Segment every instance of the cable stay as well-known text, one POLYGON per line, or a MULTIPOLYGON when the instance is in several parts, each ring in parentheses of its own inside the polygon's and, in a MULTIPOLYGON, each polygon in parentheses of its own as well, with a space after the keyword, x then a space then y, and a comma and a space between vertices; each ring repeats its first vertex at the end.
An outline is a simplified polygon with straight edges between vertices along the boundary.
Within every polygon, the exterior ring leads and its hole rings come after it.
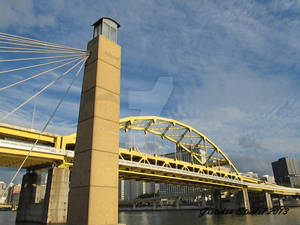
POLYGON ((19 84, 21 84, 32 79, 39 77, 50 72, 58 69, 75 62, 79 60, 83 58, 81 57, 77 57, 79 58, 76 58, 71 61, 55 67, 45 71, 39 73, 31 76, 22 80, 16 82, 8 85, 1 88, 0 87, 0 91, 3 91, 11 87, 13 87, 19 84))
POLYGON ((83 60, 81 60, 82 63, 80 67, 77 71, 71 82, 66 90, 64 94, 58 103, 48 120, 39 134, 39 135, 21 164, 18 169, 14 175, 3 193, 2 192, 1 198, 3 197, 8 190, 11 184, 12 183, 13 183, 15 179, 21 170, 25 163, 29 157, 35 146, 36 146, 40 139, 42 135, 43 134, 58 110, 60 106, 63 102, 69 91, 73 85, 80 72, 88 57, 88 56, 83 60))
POLYGON ((65 76, 68 73, 76 67, 77 65, 86 60, 87 59, 83 59, 81 60, 66 71, 61 75, 37 92, 22 103, 15 108, 0 119, 0 123, 2 122, 10 116, 33 99, 52 86, 59 80, 65 76))
POLYGON ((86 52, 86 50, 79 49, 65 46, 57 44, 54 44, 49 42, 41 41, 29 38, 22 37, 17 35, 8 34, 0 32, 0 39, 5 40, 13 41, 28 44, 32 44, 41 46, 54 47, 52 48, 66 49, 74 51, 82 52, 86 52))
MULTIPOLYGON (((13 46, 15 45, 16 46, 31 47, 43 49, 56 50, 62 50, 63 48, 59 48, 50 46, 45 46, 41 45, 43 46, 32 44, 28 44, 16 41, 12 41, 14 40, 11 41, 0 41, 0 44, 12 45, 13 46)), ((73 50, 75 54, 76 52, 79 53, 84 53, 87 51, 75 51, 73 50)), ((73 49, 64 48, 65 50, 71 50, 73 49)), ((1 40, 1 36, 0 39, 1 40)))
MULTIPOLYGON (((2 52, 5 53, 13 52, 17 53, 18 52, 25 52, 32 53, 30 52, 39 53, 64 53, 75 54, 79 54, 79 52, 69 51, 71 50, 54 49, 48 49, 30 48, 26 48, 14 47, 0 46, 0 49, 5 49, 0 51, 2 52), (7 49, 9 50, 6 50, 7 49)), ((81 53, 82 55, 86 55, 86 53, 81 53)))
POLYGON ((62 51, 45 50, 0 50, 1 53, 45 53, 60 54, 74 54, 74 52, 70 51, 64 51, 60 50, 62 51))
POLYGON ((38 60, 51 59, 56 58, 60 58, 75 57, 75 56, 82 57, 86 56, 86 54, 75 54, 73 55, 63 55, 55 56, 39 57, 24 58, 8 59, 0 59, 0 63, 5 62, 13 62, 22 61, 26 61, 33 60, 31 61, 38 60))
POLYGON ((31 153, 36 146, 46 129, 60 107, 83 67, 89 55, 87 51, 85 50, 74 48, 52 43, 19 36, 0 32, 0 53, 3 53, 0 59, 0 63, 14 63, 14 67, 18 62, 27 62, 32 65, 21 65, 21 67, 16 67, 12 69, 7 69, 0 72, 2 74, 20 71, 46 66, 45 70, 37 73, 29 72, 30 76, 0 88, 0 91, 2 91, 46 74, 59 69, 63 69, 62 74, 44 86, 35 93, 2 117, 0 118, 0 122, 5 120, 29 102, 44 92, 72 71, 77 70, 76 74, 72 76, 72 80, 61 98, 35 141, 18 169, 12 178, 6 189, 2 194, 2 198, 7 191, 11 184, 15 179, 25 164, 31 153))
POLYGON ((53 64, 57 63, 71 60, 76 58, 78 57, 71 57, 73 58, 59 60, 45 63, 38 64, 27 66, 17 68, 9 70, 1 71, 0 70, 0 74, 2 74, 12 72, 23 70, 27 69, 34 68, 47 65, 53 64))

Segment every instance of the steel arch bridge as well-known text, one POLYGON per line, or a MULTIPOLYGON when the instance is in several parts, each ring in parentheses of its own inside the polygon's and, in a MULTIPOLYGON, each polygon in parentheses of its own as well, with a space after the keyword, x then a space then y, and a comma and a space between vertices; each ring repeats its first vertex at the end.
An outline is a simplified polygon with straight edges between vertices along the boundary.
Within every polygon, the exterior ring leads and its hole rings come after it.
MULTIPOLYGON (((187 158, 191 165, 196 165, 199 170, 205 170, 216 169, 208 174, 216 174, 218 169, 220 174, 224 175, 224 177, 228 177, 228 174, 231 174, 231 177, 240 178, 240 174, 234 165, 224 152, 206 136, 192 127, 188 125, 173 119, 154 116, 138 116, 136 117, 129 117, 120 119, 120 129, 125 131, 132 130, 143 131, 146 135, 148 132, 159 136, 163 139, 167 139, 175 145, 176 149, 173 155, 175 160, 178 160, 178 156, 182 151, 188 154, 187 158)), ((172 168, 172 164, 167 165, 172 168)))
MULTIPOLYGON (((176 146, 174 153, 162 154, 154 154, 144 153, 134 145, 129 148, 119 148, 119 177, 125 179, 133 179, 142 181, 208 188, 233 189, 237 190, 246 187, 250 190, 261 191, 269 191, 276 194, 293 195, 300 195, 300 189, 290 188, 269 184, 253 178, 246 177, 239 173, 227 156, 210 140, 204 135, 190 126, 175 120, 160 117, 150 116, 144 116, 142 117, 130 117, 121 119, 119 124, 120 132, 134 130, 146 133, 151 133, 164 139, 168 140, 176 146), (178 154, 184 152, 189 156, 182 161, 178 154)), ((23 168, 42 168, 54 165, 60 167, 72 167, 74 155, 74 151, 68 150, 68 146, 74 146, 76 137, 76 133, 65 137, 49 133, 45 133, 41 138, 41 143, 34 148, 23 168)), ((0 123, 0 166, 15 168, 19 167, 24 157, 28 154, 37 135, 40 131, 0 123)))
POLYGON ((268 191, 275 194, 294 195, 300 195, 300 189, 290 188, 266 183, 260 180, 244 176, 240 173, 223 151, 206 136, 192 127, 177 120, 154 116, 137 116, 120 119, 119 128, 126 132, 133 130, 152 134, 168 140, 176 146, 174 153, 162 154, 152 154, 144 153, 134 145, 130 149, 119 148, 119 178, 141 180, 151 182, 164 183, 178 185, 209 188, 232 189, 241 189, 246 187, 250 190, 259 191, 268 191), (183 160, 177 155, 184 151, 188 157, 183 160))

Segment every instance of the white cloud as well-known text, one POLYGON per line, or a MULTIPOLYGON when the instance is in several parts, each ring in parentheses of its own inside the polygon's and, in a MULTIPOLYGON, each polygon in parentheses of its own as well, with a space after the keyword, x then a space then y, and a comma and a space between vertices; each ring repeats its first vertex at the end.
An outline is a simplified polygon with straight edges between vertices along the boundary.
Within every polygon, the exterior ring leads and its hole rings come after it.
POLYGON ((21 0, 22 1, 16 0, 11 0, 9 1, 1 1, 0 16, 0 28, 19 28, 20 32, 21 30, 25 31, 27 27, 28 28, 35 27, 40 27, 42 28, 48 26, 54 26, 56 23, 56 18, 48 14, 42 14, 35 11, 34 6, 34 1, 30 0, 25 1, 21 0))

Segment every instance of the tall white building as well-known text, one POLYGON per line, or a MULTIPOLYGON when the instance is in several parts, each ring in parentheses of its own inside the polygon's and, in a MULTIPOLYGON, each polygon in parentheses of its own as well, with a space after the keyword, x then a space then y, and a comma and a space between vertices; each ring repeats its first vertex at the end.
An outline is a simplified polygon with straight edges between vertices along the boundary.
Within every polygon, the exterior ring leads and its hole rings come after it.
POLYGON ((4 190, 6 187, 6 183, 2 181, 0 181, 0 190, 4 190))
POLYGON ((147 194, 151 194, 155 192, 155 184, 153 183, 141 182, 137 181, 123 180, 119 180, 119 199, 125 201, 132 202, 141 195, 147 194))
POLYGON ((179 186, 167 184, 160 184, 159 187, 159 192, 160 196, 164 196, 177 195, 183 194, 198 193, 202 193, 202 189, 200 188, 191 187, 185 186, 179 186))

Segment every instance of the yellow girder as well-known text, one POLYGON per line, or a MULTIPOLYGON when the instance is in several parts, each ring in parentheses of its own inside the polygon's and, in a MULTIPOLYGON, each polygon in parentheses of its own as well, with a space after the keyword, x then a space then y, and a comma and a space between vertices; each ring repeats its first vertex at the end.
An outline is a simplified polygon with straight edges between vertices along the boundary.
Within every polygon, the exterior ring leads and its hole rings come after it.
MULTIPOLYGON (((233 170, 239 177, 241 177, 239 172, 231 161, 222 150, 207 137, 203 134, 192 127, 176 120, 161 117, 153 116, 138 116, 134 117, 129 117, 120 119, 120 129, 129 130, 127 129, 139 130, 152 133, 152 134, 162 136, 160 137, 165 138, 179 146, 186 151, 193 155, 194 158, 201 164, 202 164, 201 160, 197 157, 189 147, 194 146, 200 146, 200 143, 195 144, 191 143, 187 144, 182 140, 188 132, 196 134, 192 136, 197 136, 200 140, 199 142, 203 141, 204 143, 208 143, 217 153, 221 155, 226 162, 233 170), (168 134, 167 132, 163 132, 167 129, 170 129, 170 127, 150 127, 153 125, 160 125, 162 124, 168 124, 173 126, 172 130, 173 129, 177 129, 184 130, 184 133, 180 135, 168 134), (175 137, 180 137, 177 141, 175 137)), ((189 133, 187 137, 191 137, 189 133)), ((207 146, 206 144, 201 146, 207 146)))
MULTIPOLYGON (((7 124, 3 123, 0 123, 0 136, 4 138, 10 138, 22 140, 30 142, 34 141, 39 137, 40 131, 35 130, 14 125, 7 124)), ((40 137, 40 143, 48 143, 49 145, 53 145, 53 147, 55 147, 59 148, 61 136, 54 134, 46 132, 44 132, 40 137)))
POLYGON ((126 160, 143 163, 150 165, 160 166, 163 167, 177 169, 187 171, 197 172, 198 173, 210 175, 217 175, 221 177, 229 178, 237 180, 239 179, 239 176, 234 173, 220 170, 217 168, 208 167, 196 164, 191 164, 191 163, 160 156, 143 153, 136 151, 136 149, 131 149, 129 150, 121 148, 119 150, 119 158, 125 160, 126 160))
MULTIPOLYGON (((163 183, 169 183, 181 185, 225 187, 239 189, 243 187, 236 183, 228 181, 220 182, 212 176, 226 178, 233 181, 240 181, 247 182, 249 190, 258 191, 268 191, 271 193, 285 195, 299 195, 299 193, 292 190, 284 190, 278 186, 268 184, 268 187, 263 187, 258 184, 265 184, 259 180, 243 176, 239 172, 223 151, 206 136, 190 126, 175 120, 153 116, 140 116, 120 119, 120 129, 128 130, 129 129, 138 130, 151 133, 167 139, 191 154, 195 158, 202 157, 202 153, 193 152, 193 147, 208 149, 213 150, 207 158, 212 161, 204 163, 195 164, 161 156, 148 154, 140 152, 137 148, 129 149, 130 150, 120 148, 119 153, 119 159, 126 161, 150 166, 147 168, 119 165, 119 176, 124 178, 135 179, 163 183), (211 175, 210 178, 200 179, 191 175, 178 175, 178 173, 168 172, 164 171, 163 168, 177 169, 179 171, 193 172, 198 174, 211 175), (219 165, 226 165, 231 167, 233 171, 227 171, 219 165), (197 139, 197 142, 187 142, 185 138, 197 139), (162 170, 150 170, 151 166, 157 166, 157 168, 162 168, 162 170), (171 130, 184 132, 180 134, 168 132, 171 130), (223 158, 213 155, 216 153, 220 154, 223 158), (156 127, 154 126, 164 126, 165 127, 156 127)), ((60 167, 72 167, 73 161, 72 157, 61 154, 55 154, 55 152, 32 151, 24 166, 26 168, 38 166, 55 164, 60 167)), ((25 128, 6 124, 0 124, 0 139, 21 141, 32 143, 38 138, 40 131, 25 128)), ((29 151, 25 150, 6 147, 0 147, 0 166, 16 168, 22 163, 29 151)), ((41 135, 39 143, 48 146, 52 146, 60 151, 70 145, 75 145, 76 137, 76 133, 66 136, 62 136, 45 132, 41 135)))
MULTIPOLYGON (((29 151, 25 150, 9 148, 0 147, 0 166, 6 167, 17 168, 19 167, 27 155, 29 151)), ((64 162, 65 160, 66 162, 66 157, 63 155, 56 154, 52 153, 40 152, 32 151, 29 157, 25 163, 24 168, 32 167, 34 166, 46 164, 51 164, 55 162, 59 164, 64 162)))

